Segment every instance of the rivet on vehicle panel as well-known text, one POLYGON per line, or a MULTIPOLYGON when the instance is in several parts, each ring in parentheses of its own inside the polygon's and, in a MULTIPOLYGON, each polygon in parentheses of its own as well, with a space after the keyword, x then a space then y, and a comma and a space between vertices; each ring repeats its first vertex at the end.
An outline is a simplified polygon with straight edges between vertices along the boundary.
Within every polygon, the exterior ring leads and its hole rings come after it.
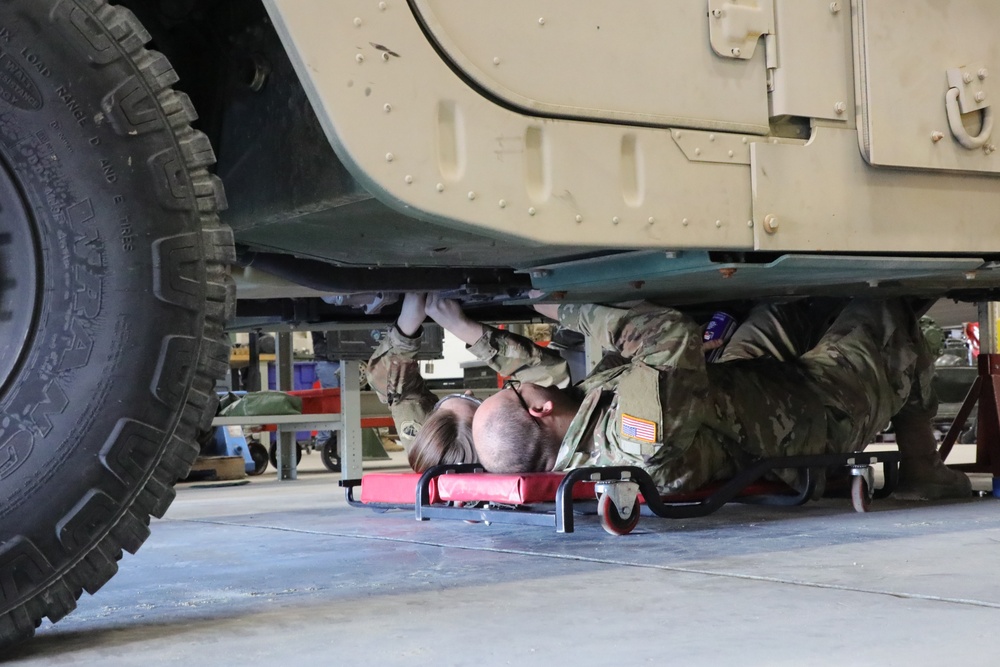
POLYGON ((709 134, 708 137, 708 139, 710 142, 714 142, 715 140, 715 135, 713 134, 709 134))
POLYGON ((976 102, 983 102, 986 98, 986 93, 982 91, 976 93, 975 98, 976 102))
POLYGON ((364 61, 364 56, 361 54, 357 54, 355 58, 356 60, 356 62, 361 63, 364 61))
POLYGON ((744 144, 748 144, 749 143, 749 139, 747 137, 743 137, 742 139, 742 143, 744 144))
POLYGON ((751 228, 755 225, 754 224, 753 220, 748 220, 747 222, 747 226, 750 228, 751 228))
POLYGON ((620 220, 618 216, 614 216, 612 219, 612 223, 616 225, 620 224, 620 220))
POLYGON ((712 11, 712 14, 714 18, 719 19, 723 16, 723 14, 722 10, 716 9, 712 11))
POLYGON ((695 155, 700 156, 702 152, 700 148, 696 148, 694 152, 695 155))
POLYGON ((383 108, 386 113, 390 113, 392 111, 392 107, 390 104, 386 103, 383 108))
POLYGON ((382 56, 382 60, 388 62, 390 58, 389 54, 384 52, 383 52, 381 58, 382 56))
POLYGON ((944 137, 943 133, 939 131, 932 132, 931 138, 932 142, 937 143, 941 141, 944 137))
POLYGON ((474 191, 470 191, 467 196, 470 201, 476 199, 476 194, 474 191))
POLYGON ((731 52, 733 56, 738 57, 741 55, 741 49, 737 47, 732 49, 731 52))
POLYGON ((575 219, 577 223, 582 223, 583 221, 583 216, 578 214, 578 215, 575 216, 575 219))
POLYGON ((378 7, 381 11, 385 11, 387 8, 387 4, 384 2, 379 2, 378 7))
POLYGON ((362 24, 362 20, 360 17, 356 17, 353 19, 353 23, 356 27, 360 27, 362 24))
POLYGON ((498 204, 500 208, 504 208, 508 205, 507 204, 506 200, 502 199, 500 200, 499 200, 498 204))
POLYGON ((837 102, 834 106, 835 113, 838 115, 842 115, 846 111, 846 107, 845 103, 841 102, 837 102))
POLYGON ((833 14, 837 14, 840 10, 840 6, 839 2, 831 2, 829 8, 831 13, 833 14))
POLYGON ((732 158, 733 156, 734 158, 734 151, 730 150, 728 152, 728 157, 732 158))
POLYGON ((682 136, 682 132, 678 130, 679 131, 675 131, 674 134, 675 138, 681 138, 682 136))
POLYGON ((412 175, 406 175, 404 179, 405 183, 410 184, 412 184, 414 179, 412 175))
POLYGON ((973 78, 971 74, 967 72, 963 74, 963 79, 964 83, 968 84, 972 82, 973 78))
POLYGON ((442 183, 438 183, 436 186, 437 191, 439 192, 443 192, 445 188, 444 184, 442 183))
POLYGON ((778 229, 779 225, 778 217, 772 214, 768 214, 764 219, 764 223, 765 231, 771 234, 775 233, 778 229))
POLYGON ((538 23, 540 26, 544 26, 545 22, 545 21, 544 17, 538 19, 538 23))
POLYGON ((388 162, 392 162, 394 159, 394 155, 391 153, 387 153, 384 159, 388 162))
POLYGON ((647 219, 647 223, 651 225, 655 223, 655 218, 651 216, 647 219))
POLYGON ((492 61, 495 66, 497 66, 501 63, 501 59, 498 57, 494 57, 492 61))
POLYGON ((985 80, 988 76, 988 71, 986 68, 982 68, 978 70, 978 76, 980 80, 985 80))
POLYGON ((690 221, 686 218, 682 219, 682 225, 684 226, 688 226, 689 222, 690 221))
POLYGON ((991 154, 997 150, 997 148, 995 144, 988 144, 984 146, 984 151, 987 155, 991 154))
POLYGON ((717 228, 721 228, 722 226, 722 221, 720 220, 716 220, 715 223, 715 225, 717 228))
POLYGON ((534 207, 530 207, 528 210, 528 214, 533 217, 536 213, 536 209, 534 207))

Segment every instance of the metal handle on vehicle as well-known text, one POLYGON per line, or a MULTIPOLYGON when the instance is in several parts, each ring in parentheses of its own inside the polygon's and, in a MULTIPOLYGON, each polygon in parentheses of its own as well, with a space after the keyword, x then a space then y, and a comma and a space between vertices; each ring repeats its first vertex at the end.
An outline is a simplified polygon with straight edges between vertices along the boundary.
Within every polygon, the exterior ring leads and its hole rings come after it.
POLYGON ((959 89, 951 87, 946 94, 946 106, 948 120, 951 132, 957 141, 964 147, 970 150, 980 149, 986 144, 991 135, 993 127, 993 115, 992 108, 988 106, 982 109, 982 127, 979 135, 974 137, 969 134, 962 123, 958 100, 959 96, 959 89))

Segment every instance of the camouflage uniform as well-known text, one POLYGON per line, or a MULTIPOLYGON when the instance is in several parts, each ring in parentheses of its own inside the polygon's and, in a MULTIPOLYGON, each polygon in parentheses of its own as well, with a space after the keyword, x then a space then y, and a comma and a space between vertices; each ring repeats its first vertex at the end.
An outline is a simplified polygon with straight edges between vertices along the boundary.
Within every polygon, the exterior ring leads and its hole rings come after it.
MULTIPOLYGON (((815 346, 797 359, 782 362, 769 356, 707 365, 701 346, 701 328, 681 313, 668 309, 618 309, 601 306, 562 306, 559 312, 561 324, 598 338, 605 346, 618 350, 630 363, 595 373, 578 385, 584 399, 563 441, 555 468, 559 470, 588 465, 637 465, 647 470, 664 493, 693 490, 712 480, 727 478, 755 458, 861 450, 900 410, 926 411, 935 409, 930 387, 933 365, 914 320, 902 302, 855 301, 845 308, 815 346)), ((760 319, 769 311, 759 309, 746 324, 766 332, 770 325, 760 319)), ((798 351, 793 343, 782 356, 791 356, 798 351)))
MULTIPOLYGON (((369 360, 367 371, 368 382, 383 404, 388 404, 402 444, 408 452, 420 428, 438 400, 422 378, 416 356, 421 347, 422 331, 412 338, 404 335, 393 325, 369 360)), ((474 344, 468 348, 471 353, 501 375, 513 375, 526 382, 563 387, 568 387, 570 380, 567 363, 556 352, 536 345, 528 339, 507 331, 486 327, 483 336, 474 344)))

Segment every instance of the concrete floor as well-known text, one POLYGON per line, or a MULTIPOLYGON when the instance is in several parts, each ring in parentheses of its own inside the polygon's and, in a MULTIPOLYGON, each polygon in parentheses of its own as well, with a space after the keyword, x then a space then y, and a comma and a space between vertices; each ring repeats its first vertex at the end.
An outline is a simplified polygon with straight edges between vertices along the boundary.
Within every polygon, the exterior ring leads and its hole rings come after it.
MULTIPOLYGON (((593 517, 581 518, 573 535, 557 535, 550 529, 438 520, 420 524, 404 513, 381 514, 349 507, 316 453, 303 458, 298 481, 278 483, 272 471, 242 486, 210 488, 180 484, 177 500, 137 556, 125 556, 119 574, 94 597, 84 596, 77 611, 55 625, 43 624, 34 640, 4 656, 7 665, 193 666, 198 665, 570 665, 954 665, 987 661, 1000 622, 1000 580, 993 573, 1000 554, 1000 503, 991 497, 948 503, 925 504, 879 501, 868 515, 854 514, 846 500, 827 499, 797 508, 726 507, 710 517, 679 522, 644 517, 634 534, 624 537, 607 536, 593 517)), ((976 478, 977 489, 989 488, 989 478, 976 478)))

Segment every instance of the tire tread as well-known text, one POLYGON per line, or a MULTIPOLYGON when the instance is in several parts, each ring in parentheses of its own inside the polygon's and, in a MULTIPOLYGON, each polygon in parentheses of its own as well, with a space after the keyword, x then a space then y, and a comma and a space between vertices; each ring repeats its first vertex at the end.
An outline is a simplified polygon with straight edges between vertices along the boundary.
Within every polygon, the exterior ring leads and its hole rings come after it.
POLYGON ((172 89, 179 77, 164 55, 145 48, 151 37, 132 12, 123 7, 108 4, 107 0, 75 0, 75 6, 87 12, 117 41, 117 53, 102 54, 113 60, 129 57, 159 103, 186 167, 192 188, 192 214, 200 218, 204 266, 186 270, 193 273, 190 278, 204 280, 207 290, 203 335, 199 343, 195 376, 176 421, 176 427, 144 482, 131 489, 116 518, 101 537, 59 577, 10 610, 0 614, 0 648, 31 637, 44 616, 55 622, 71 612, 83 590, 95 594, 116 572, 124 550, 134 554, 149 536, 149 517, 162 517, 175 496, 174 483, 187 475, 199 452, 195 437, 196 429, 208 427, 215 410, 214 382, 228 367, 228 345, 224 332, 225 320, 235 310, 235 291, 227 266, 235 260, 232 232, 218 218, 226 203, 221 181, 207 170, 216 162, 208 137, 189 125, 198 117, 188 96, 172 89))

